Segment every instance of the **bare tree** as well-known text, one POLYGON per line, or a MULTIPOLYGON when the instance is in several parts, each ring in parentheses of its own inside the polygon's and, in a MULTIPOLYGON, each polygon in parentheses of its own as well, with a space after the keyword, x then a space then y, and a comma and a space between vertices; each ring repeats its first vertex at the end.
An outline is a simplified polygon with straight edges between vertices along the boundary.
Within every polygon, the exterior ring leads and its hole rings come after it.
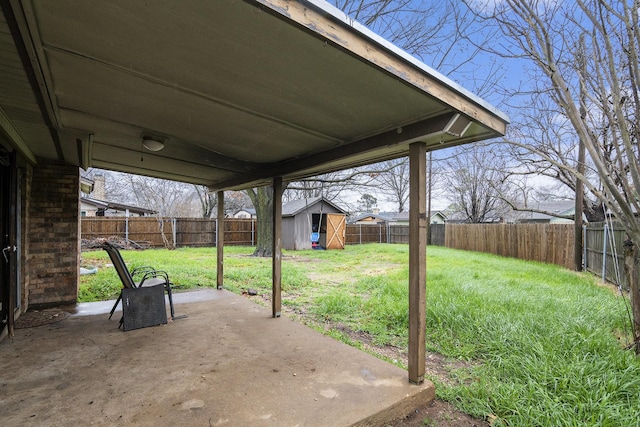
MULTIPOLYGON (((570 132, 573 138, 562 138, 563 142, 581 142, 587 154, 585 173, 580 172, 574 157, 570 160, 559 158, 537 142, 541 133, 531 128, 519 135, 512 135, 510 142, 516 146, 536 154, 558 170, 580 180, 591 194, 605 205, 626 230, 628 238, 625 244, 625 268, 629 281, 636 353, 640 353, 640 260, 639 255, 640 227, 635 214, 640 211, 638 192, 640 188, 640 157, 638 151, 640 136, 640 62, 638 54, 640 47, 639 16, 640 0, 577 0, 572 3, 517 0, 503 0, 476 12, 489 24, 501 30, 504 37, 495 49, 496 53, 525 61, 536 74, 536 85, 530 85, 529 90, 547 98, 558 110, 556 127, 570 132)), ((469 7, 477 7, 476 3, 469 2, 469 7)))
POLYGON ((156 211, 160 217, 185 217, 192 216, 193 210, 193 187, 189 184, 137 175, 133 175, 127 174, 126 178, 137 205, 143 207, 156 211))
POLYGON ((376 182, 379 186, 380 192, 388 197, 388 201, 396 203, 398 212, 404 212, 407 207, 410 189, 409 182, 409 162, 407 157, 397 159, 384 162, 377 165, 383 170, 376 176, 376 182))
POLYGON ((503 218, 509 210, 507 205, 503 200, 504 195, 509 191, 505 173, 506 167, 494 153, 487 147, 480 145, 471 145, 456 148, 454 155, 445 161, 447 171, 444 180, 453 200, 454 208, 462 215, 465 222, 473 223, 494 222, 503 218))
POLYGON ((202 218, 212 218, 214 212, 217 205, 217 197, 216 193, 211 191, 207 186, 201 185, 194 185, 194 189, 197 195, 200 202, 202 218))

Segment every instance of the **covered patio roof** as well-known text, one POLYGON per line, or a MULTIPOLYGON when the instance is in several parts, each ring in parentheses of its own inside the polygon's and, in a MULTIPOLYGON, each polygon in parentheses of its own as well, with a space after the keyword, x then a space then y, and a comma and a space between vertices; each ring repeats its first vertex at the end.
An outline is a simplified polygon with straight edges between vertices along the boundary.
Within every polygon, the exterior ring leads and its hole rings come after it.
MULTIPOLYGON (((39 159, 54 160, 84 168, 95 167, 205 185, 219 191, 273 184, 273 317, 279 317, 281 301, 282 190, 287 181, 408 155, 410 160, 409 341, 409 381, 418 384, 424 381, 426 270, 426 151, 504 135, 509 117, 320 0, 247 0, 243 1, 161 0, 150 2, 123 0, 96 1, 0 0, 0 146, 18 151, 22 159, 37 165, 39 159), (162 150, 151 151, 143 147, 143 139, 154 139, 162 150)), ((223 286, 223 233, 218 233, 217 284, 223 286)), ((224 218, 222 196, 218 199, 218 218, 224 218)))
POLYGON ((86 168, 95 167, 205 185, 217 190, 246 188, 269 183, 274 175, 286 181, 407 155, 410 142, 423 141, 430 150, 503 135, 509 118, 501 112, 355 22, 324 1, 249 0, 243 1, 160 0, 152 2, 113 0, 105 2, 26 0, 1 0, 3 12, 0 23, 0 142, 13 146, 34 163, 40 158, 55 159, 86 168), (142 137, 151 137, 164 143, 164 150, 153 152, 143 148, 142 137))

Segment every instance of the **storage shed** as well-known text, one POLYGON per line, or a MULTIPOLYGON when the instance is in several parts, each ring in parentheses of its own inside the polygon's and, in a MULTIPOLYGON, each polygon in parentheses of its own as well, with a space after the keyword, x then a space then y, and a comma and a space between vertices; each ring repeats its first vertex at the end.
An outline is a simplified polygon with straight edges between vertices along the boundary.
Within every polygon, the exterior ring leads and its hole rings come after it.
POLYGON ((346 212, 335 204, 322 197, 315 197, 288 202, 282 206, 282 238, 283 248, 290 250, 312 249, 312 233, 317 233, 317 247, 327 249, 343 249, 346 226, 346 212))

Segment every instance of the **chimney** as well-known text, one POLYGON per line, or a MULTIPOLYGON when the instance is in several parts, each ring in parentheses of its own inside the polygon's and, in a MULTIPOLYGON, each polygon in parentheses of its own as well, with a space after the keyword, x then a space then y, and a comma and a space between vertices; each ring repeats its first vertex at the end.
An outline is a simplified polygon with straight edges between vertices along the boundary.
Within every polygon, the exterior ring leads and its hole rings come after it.
POLYGON ((372 212, 374 215, 378 215, 380 213, 380 209, 376 207, 377 208, 374 208, 373 207, 372 212))
POLYGON ((94 178, 94 182, 93 191, 91 195, 92 199, 100 200, 104 201, 106 197, 105 194, 105 177, 102 175, 96 175, 94 178))

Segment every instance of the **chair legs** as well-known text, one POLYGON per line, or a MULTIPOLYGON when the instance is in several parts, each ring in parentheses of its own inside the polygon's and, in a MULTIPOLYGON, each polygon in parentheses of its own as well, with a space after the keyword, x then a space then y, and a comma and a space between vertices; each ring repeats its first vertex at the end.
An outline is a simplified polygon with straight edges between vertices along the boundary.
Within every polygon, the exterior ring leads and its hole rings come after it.
POLYGON ((114 312, 117 307, 118 303, 120 302, 122 297, 120 293, 115 303, 110 312, 109 320, 112 316, 114 312))
POLYGON ((188 316, 186 315, 175 316, 174 308, 173 303, 172 296, 171 283, 167 283, 165 287, 165 288, 167 292, 169 301, 171 318, 173 320, 185 318, 188 316))

